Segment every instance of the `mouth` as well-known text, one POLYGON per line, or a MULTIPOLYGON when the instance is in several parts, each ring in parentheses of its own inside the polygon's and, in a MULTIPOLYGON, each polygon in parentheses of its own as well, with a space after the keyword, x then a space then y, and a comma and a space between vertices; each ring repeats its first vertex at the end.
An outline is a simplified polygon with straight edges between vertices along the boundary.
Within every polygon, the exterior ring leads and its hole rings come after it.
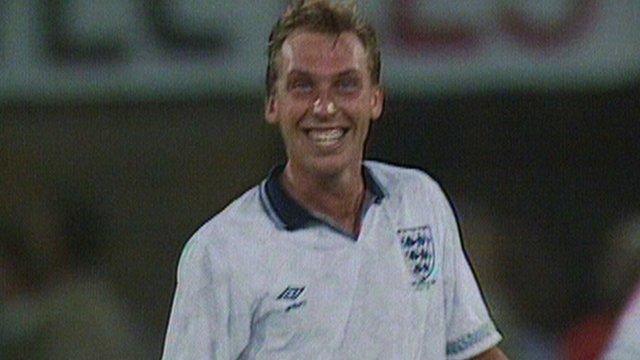
POLYGON ((329 147, 337 145, 345 136, 349 130, 348 128, 338 127, 334 127, 332 128, 313 128, 304 130, 305 133, 310 140, 317 145, 323 147, 329 147))

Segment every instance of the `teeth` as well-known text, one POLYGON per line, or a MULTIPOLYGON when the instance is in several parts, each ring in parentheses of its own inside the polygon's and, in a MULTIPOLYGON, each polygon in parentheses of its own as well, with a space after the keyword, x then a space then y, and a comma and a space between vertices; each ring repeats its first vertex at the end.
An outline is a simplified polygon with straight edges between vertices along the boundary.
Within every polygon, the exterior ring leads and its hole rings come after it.
POLYGON ((319 142, 332 142, 336 141, 342 137, 344 133, 344 129, 329 129, 325 130, 309 130, 309 137, 313 140, 319 142))

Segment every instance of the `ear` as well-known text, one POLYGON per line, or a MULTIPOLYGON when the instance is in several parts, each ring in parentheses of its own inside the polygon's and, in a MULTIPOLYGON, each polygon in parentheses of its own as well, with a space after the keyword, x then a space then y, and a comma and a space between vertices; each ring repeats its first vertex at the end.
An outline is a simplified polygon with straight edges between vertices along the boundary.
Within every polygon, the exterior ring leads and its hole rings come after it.
POLYGON ((272 124, 276 124, 277 122, 277 101, 274 94, 272 94, 267 97, 265 104, 265 118, 267 123, 272 124))
POLYGON ((371 117, 372 121, 377 120, 381 115, 383 110, 384 104, 384 92, 380 86, 376 86, 371 95, 370 103, 371 109, 371 117))

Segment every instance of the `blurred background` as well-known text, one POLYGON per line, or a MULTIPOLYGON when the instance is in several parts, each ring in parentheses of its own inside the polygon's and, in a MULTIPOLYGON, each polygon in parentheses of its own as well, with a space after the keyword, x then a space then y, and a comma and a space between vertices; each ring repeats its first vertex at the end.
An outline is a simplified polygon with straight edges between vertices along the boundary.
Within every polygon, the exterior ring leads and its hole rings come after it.
MULTIPOLYGON (((285 160, 278 132, 263 122, 265 54, 269 29, 286 6, 286 1, 54 0, 0 0, 0 357, 4 359, 159 359, 173 294, 176 266, 183 245, 197 228, 236 197, 262 180, 274 164, 285 160)), ((461 222, 465 246, 495 319, 506 338, 502 347, 514 359, 594 359, 604 344, 629 291, 640 278, 640 126, 640 2, 604 0, 468 1, 371 0, 359 3, 362 13, 377 27, 383 46, 383 76, 387 94, 385 114, 371 132, 368 157, 427 170, 447 189, 461 222)))

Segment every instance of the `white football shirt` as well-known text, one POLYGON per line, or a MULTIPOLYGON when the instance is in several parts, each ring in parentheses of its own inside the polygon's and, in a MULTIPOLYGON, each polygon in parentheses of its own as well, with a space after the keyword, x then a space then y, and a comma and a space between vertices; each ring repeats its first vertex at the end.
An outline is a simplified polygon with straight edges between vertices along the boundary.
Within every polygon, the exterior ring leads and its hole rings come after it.
POLYGON ((449 202, 436 182, 420 171, 368 161, 363 166, 366 186, 372 198, 363 211, 360 233, 356 239, 308 213, 284 192, 277 179, 282 167, 276 168, 264 182, 247 192, 199 229, 186 245, 178 265, 177 284, 165 342, 163 359, 466 359, 493 347, 502 339, 490 317, 461 245, 457 223, 449 202))

